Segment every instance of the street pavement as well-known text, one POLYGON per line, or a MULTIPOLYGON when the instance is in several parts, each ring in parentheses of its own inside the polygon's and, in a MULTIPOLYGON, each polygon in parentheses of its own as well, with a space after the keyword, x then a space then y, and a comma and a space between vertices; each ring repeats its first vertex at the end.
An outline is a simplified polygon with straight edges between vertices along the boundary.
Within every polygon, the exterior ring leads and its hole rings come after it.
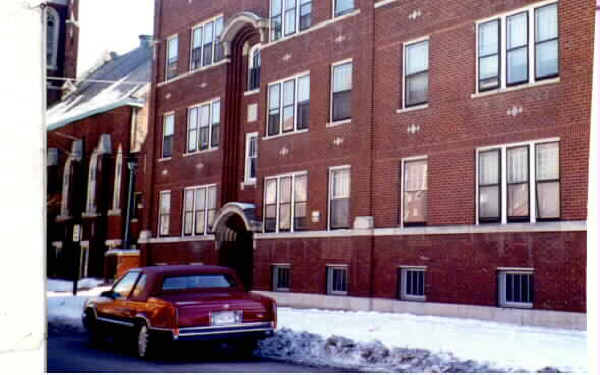
POLYGON ((177 346, 158 359, 149 361, 136 358, 132 343, 110 339, 99 345, 91 345, 84 333, 73 331, 58 332, 50 329, 48 334, 47 349, 47 372, 254 372, 258 373, 279 372, 338 372, 339 370, 328 368, 317 368, 292 364, 254 357, 248 358, 236 352, 233 348, 221 345, 189 344, 177 346))

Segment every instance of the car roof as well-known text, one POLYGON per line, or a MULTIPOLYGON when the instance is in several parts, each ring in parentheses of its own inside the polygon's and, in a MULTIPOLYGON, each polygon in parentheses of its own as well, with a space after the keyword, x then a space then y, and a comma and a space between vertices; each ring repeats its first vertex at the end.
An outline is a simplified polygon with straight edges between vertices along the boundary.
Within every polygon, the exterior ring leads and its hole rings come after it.
POLYGON ((142 271, 146 274, 151 275, 167 274, 172 275, 180 274, 184 275, 189 274, 195 274, 199 273, 203 274, 212 273, 232 273, 232 270, 230 268, 219 266, 197 265, 161 265, 159 266, 149 266, 132 269, 129 271, 142 271))

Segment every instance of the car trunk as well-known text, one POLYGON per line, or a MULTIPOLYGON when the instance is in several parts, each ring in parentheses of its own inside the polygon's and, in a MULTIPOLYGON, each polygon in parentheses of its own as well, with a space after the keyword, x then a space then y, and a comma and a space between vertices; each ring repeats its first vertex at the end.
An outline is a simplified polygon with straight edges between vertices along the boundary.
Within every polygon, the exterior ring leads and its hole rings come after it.
POLYGON ((243 311, 242 316, 243 323, 257 322, 262 321, 271 321, 272 319, 268 306, 264 306, 259 298, 240 291, 217 291, 219 292, 165 294, 158 297, 173 304, 177 310, 178 327, 182 328, 186 327, 207 326, 210 324, 210 313, 226 311, 243 311))

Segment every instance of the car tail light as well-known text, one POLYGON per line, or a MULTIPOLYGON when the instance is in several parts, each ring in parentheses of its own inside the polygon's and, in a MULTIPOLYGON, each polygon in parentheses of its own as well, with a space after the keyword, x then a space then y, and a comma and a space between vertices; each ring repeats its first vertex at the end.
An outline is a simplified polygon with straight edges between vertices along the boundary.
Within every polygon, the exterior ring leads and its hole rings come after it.
POLYGON ((274 330, 277 326, 277 304, 275 300, 273 300, 272 303, 272 309, 273 321, 272 325, 274 330))

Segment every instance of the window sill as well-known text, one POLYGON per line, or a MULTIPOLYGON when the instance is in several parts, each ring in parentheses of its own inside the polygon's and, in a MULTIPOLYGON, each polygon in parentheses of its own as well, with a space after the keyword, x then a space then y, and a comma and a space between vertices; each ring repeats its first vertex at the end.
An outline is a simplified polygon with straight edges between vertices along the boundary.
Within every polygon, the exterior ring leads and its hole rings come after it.
POLYGON ((502 308, 516 308, 527 309, 531 309, 533 308, 533 304, 531 303, 504 303, 500 304, 501 309, 502 308))
POLYGON ((55 222, 64 222, 73 219, 73 217, 68 215, 60 215, 55 218, 55 222))
POLYGON ((286 37, 282 37, 279 39, 270 42, 261 48, 263 49, 280 43, 289 40, 299 37, 308 33, 325 27, 336 22, 355 16, 360 14, 360 9, 356 9, 356 10, 340 16, 332 18, 310 26, 309 28, 286 37))
POLYGON ((308 129, 302 129, 300 130, 293 131, 291 132, 283 133, 275 135, 267 136, 263 136, 262 140, 268 140, 288 136, 306 133, 310 130, 308 129))
POLYGON ((200 154, 207 153, 211 152, 218 151, 218 147, 213 147, 215 148, 211 148, 204 150, 197 151, 186 153, 185 152, 182 156, 184 157, 188 157, 200 154))
POLYGON ((338 296, 346 296, 349 294, 346 292, 337 292, 331 291, 327 293, 327 295, 338 296))
POLYGON ((109 210, 107 214, 107 216, 121 216, 121 210, 119 209, 112 209, 114 210, 109 210))
POLYGON ((529 88, 538 87, 560 83, 560 77, 550 79, 514 86, 503 88, 471 94, 471 99, 475 99, 483 97, 491 96, 499 94, 527 89, 529 88))
POLYGON ((426 302, 426 297, 424 296, 413 296, 405 295, 407 296, 402 296, 400 300, 404 302, 426 302))
POLYGON ((255 187, 256 185, 256 181, 255 179, 253 180, 246 180, 242 183, 244 187, 255 187))
POLYGON ((374 8, 378 8, 395 2, 399 0, 383 0, 378 2, 377 1, 374 5, 374 8))
POLYGON ((172 157, 165 157, 157 159, 157 162, 161 162, 168 161, 172 159, 172 157))
POLYGON ((422 110, 429 108, 429 103, 421 105, 409 107, 398 109, 396 111, 397 114, 422 110))
POLYGON ((248 91, 245 91, 243 95, 245 96, 249 96, 257 94, 261 91, 260 90, 259 88, 257 89, 252 90, 248 91))
POLYGON ((196 70, 189 71, 183 74, 178 75, 170 79, 157 83, 157 87, 161 87, 171 83, 182 79, 190 76, 199 72, 205 71, 225 64, 230 62, 229 58, 225 58, 217 63, 207 66, 195 69, 196 70))
POLYGON ((326 123, 326 127, 329 128, 335 127, 347 124, 350 124, 352 121, 352 119, 345 119, 347 120, 343 120, 331 122, 326 123))

